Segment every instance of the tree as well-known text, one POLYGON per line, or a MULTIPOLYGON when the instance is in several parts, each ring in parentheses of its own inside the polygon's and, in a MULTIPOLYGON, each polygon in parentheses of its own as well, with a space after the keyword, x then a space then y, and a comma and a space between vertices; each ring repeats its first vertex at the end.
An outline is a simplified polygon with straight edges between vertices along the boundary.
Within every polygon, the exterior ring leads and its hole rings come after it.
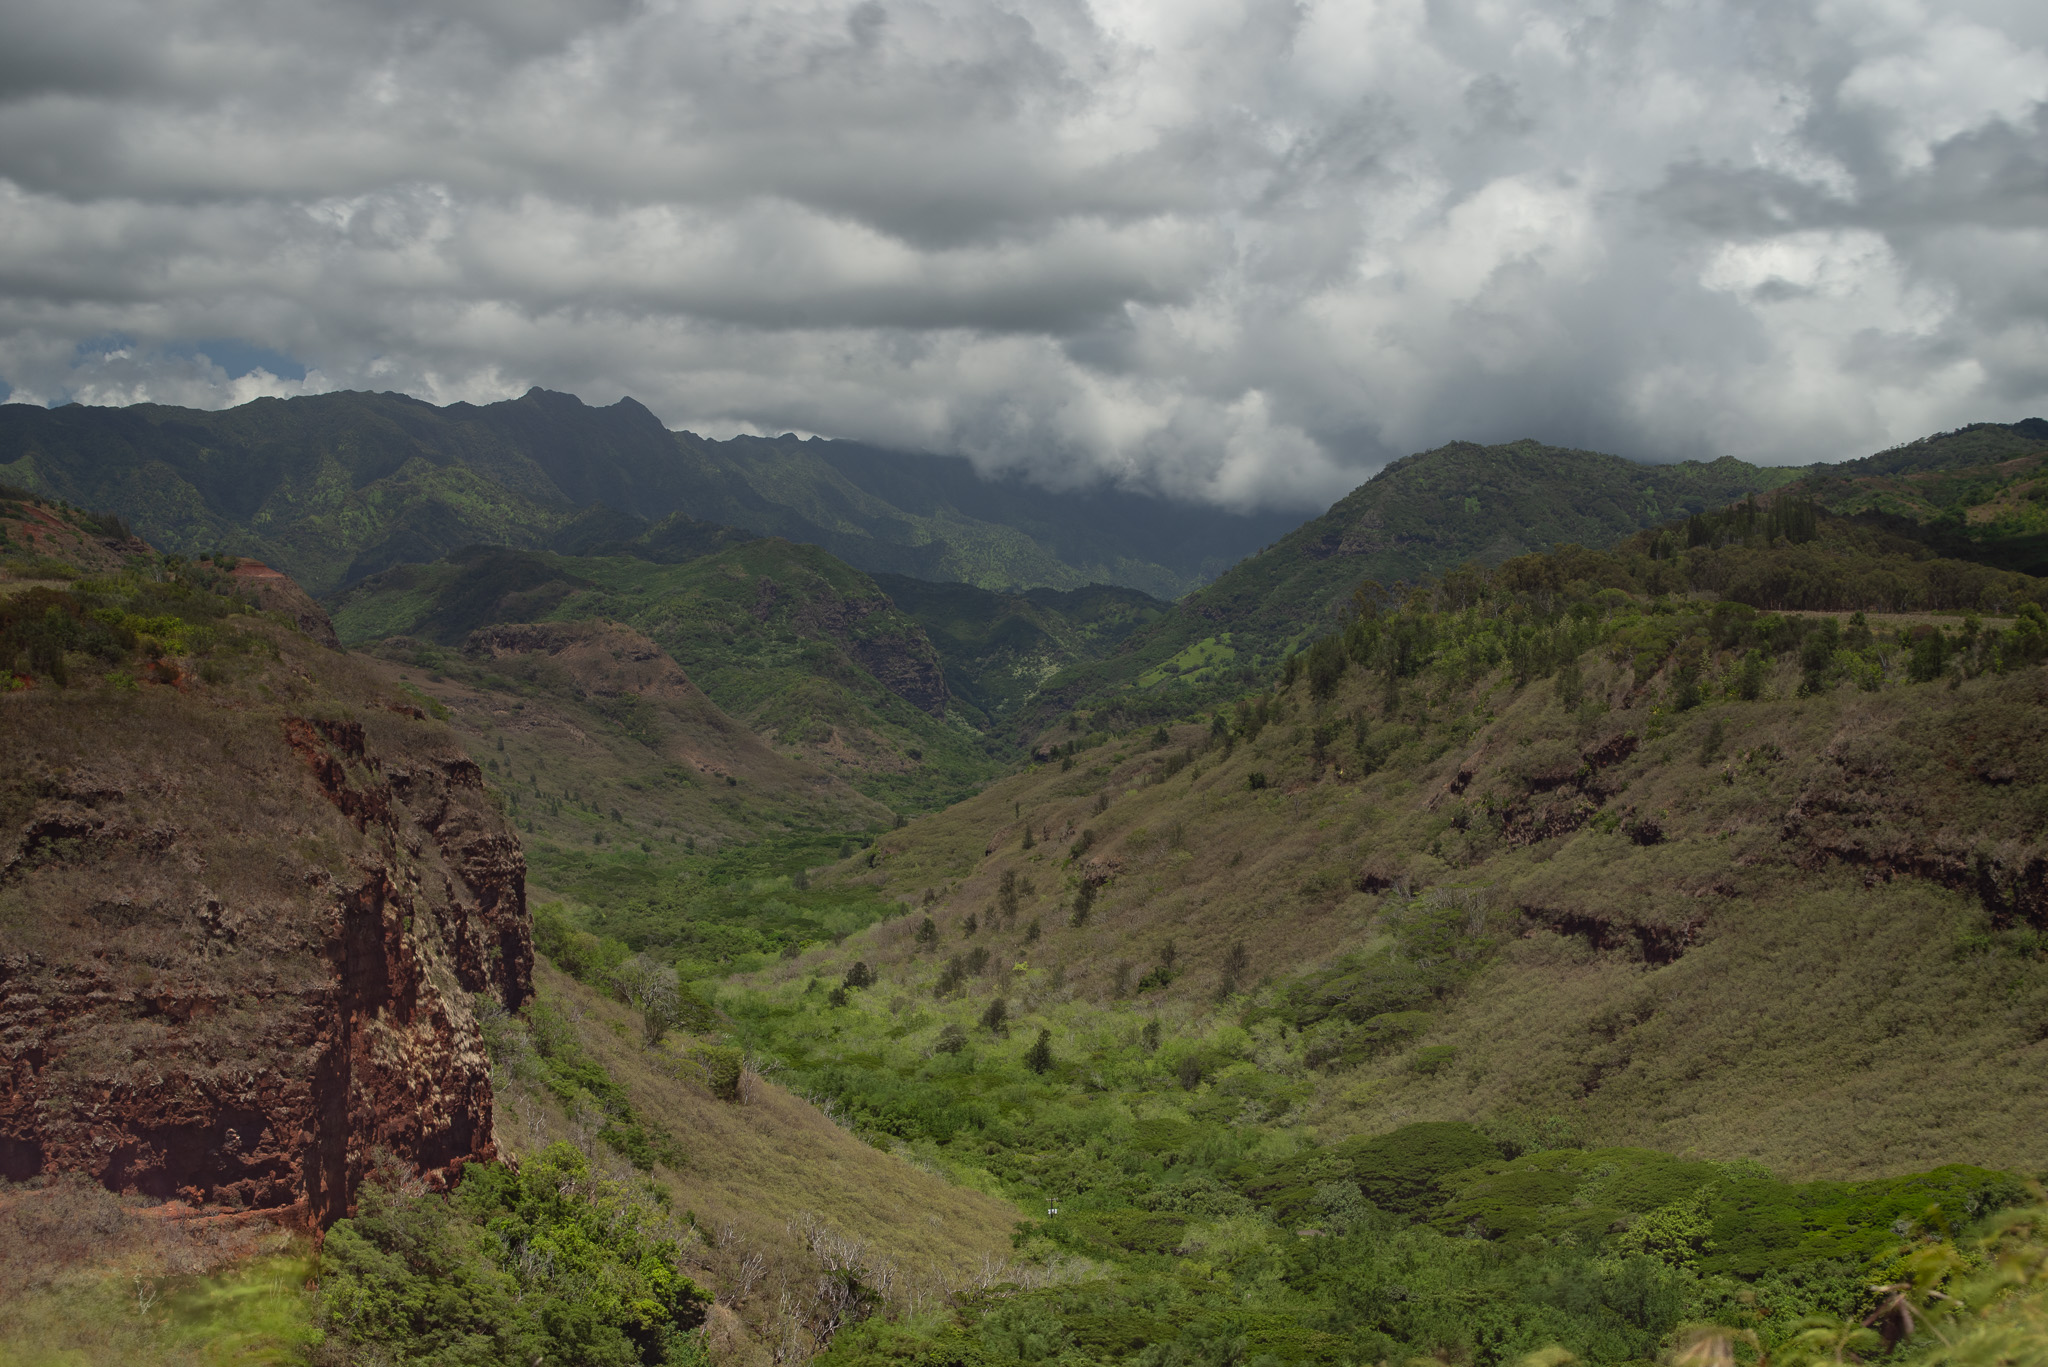
POLYGON ((1096 897, 1097 884, 1084 878, 1075 893, 1073 908, 1070 918, 1070 925, 1075 928, 1086 926, 1096 897))
POLYGON ((922 919, 913 936, 914 942, 919 948, 928 949, 936 945, 938 933, 934 919, 928 915, 922 919))
POLYGON ((993 1034, 1006 1035, 1008 1031, 1008 1011, 1006 999, 999 996, 992 1000, 981 1016, 980 1021, 981 1026, 993 1034))
POLYGON ((1617 1252, 1648 1254, 1676 1267, 1690 1267, 1715 1246, 1710 1238, 1712 1222, 1706 1208, 1712 1188, 1703 1186, 1689 1197, 1643 1214, 1628 1228, 1614 1238, 1612 1246, 1617 1252))
POLYGON ((1050 1070, 1055 1063, 1050 1042, 1050 1030, 1041 1028, 1036 1040, 1024 1057, 1024 1064, 1035 1073, 1042 1075, 1050 1070))
POLYGON ((1333 695, 1349 663, 1349 659, 1340 638, 1334 635, 1320 637, 1308 650, 1306 669, 1311 697, 1323 702, 1333 695))
POLYGON ((611 971, 611 983, 618 996, 641 1014, 645 1042, 650 1048, 658 1045, 669 1029, 680 1022, 681 1000, 675 968, 659 963, 643 953, 624 960, 611 971))
POLYGON ((1244 977, 1248 973, 1250 964, 1248 952, 1244 942, 1240 940, 1232 944, 1225 956, 1221 970, 1217 995, 1220 1000, 1233 995, 1239 991, 1244 977))
POLYGON ((876 980, 875 972, 863 961, 856 961, 844 976, 843 985, 849 989, 860 989, 872 986, 876 980))

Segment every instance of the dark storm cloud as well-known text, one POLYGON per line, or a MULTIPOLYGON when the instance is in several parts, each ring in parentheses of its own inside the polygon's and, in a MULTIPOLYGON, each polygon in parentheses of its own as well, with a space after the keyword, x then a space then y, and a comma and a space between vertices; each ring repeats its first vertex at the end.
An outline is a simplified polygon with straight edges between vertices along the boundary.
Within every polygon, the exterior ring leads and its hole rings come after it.
POLYGON ((23 401, 235 403, 260 394, 361 386, 483 401, 545 383, 601 402, 632 392, 672 423, 714 432, 805 430, 968 453, 1057 482, 1103 478, 1236 503, 1320 502, 1387 457, 1453 438, 1539 436, 1651 457, 1838 458, 1955 423, 2048 409, 2048 24, 2034 6, 1842 0, 1489 4, 1248 0, 815 0, 809 3, 329 0, 21 0, 0 14, 0 375, 23 401))

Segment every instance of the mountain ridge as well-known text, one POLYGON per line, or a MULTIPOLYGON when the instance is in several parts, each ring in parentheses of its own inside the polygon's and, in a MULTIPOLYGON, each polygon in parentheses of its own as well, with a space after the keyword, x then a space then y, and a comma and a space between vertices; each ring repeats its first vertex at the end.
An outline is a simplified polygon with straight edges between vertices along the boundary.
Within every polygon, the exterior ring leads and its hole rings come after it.
POLYGON ((1078 493, 1053 493, 1018 477, 983 478, 964 457, 894 452, 853 442, 742 437, 723 442, 669 429, 630 396, 602 408, 537 387, 516 400, 439 407, 405 395, 344 391, 207 411, 144 404, 121 409, 0 405, 0 481, 127 517, 164 548, 189 555, 222 550, 274 563, 320 595, 402 562, 429 561, 474 541, 544 549, 592 507, 656 521, 673 513, 820 545, 859 568, 973 582, 992 588, 1081 587, 1097 578, 1174 596, 1292 524, 1291 514, 1237 514, 1103 487, 1078 493))

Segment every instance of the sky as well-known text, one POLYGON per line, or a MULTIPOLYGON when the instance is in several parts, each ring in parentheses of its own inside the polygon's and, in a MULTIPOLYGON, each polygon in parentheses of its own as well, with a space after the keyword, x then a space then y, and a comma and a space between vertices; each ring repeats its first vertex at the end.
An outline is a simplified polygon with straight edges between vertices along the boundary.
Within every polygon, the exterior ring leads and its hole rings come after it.
POLYGON ((966 456, 1059 487, 1100 481, 1237 507, 1317 508, 1392 458, 1454 440, 1538 439, 1659 461, 1732 455, 1769 464, 1848 458, 1962 424, 2048 414, 2048 5, 1971 0, 1784 0, 1621 3, 1477 0, 818 0, 9 0, 0 14, 0 392, 13 402, 216 406, 336 389, 398 390, 438 403, 506 399, 537 384, 605 404, 631 394, 672 426, 712 435, 798 431, 966 456))

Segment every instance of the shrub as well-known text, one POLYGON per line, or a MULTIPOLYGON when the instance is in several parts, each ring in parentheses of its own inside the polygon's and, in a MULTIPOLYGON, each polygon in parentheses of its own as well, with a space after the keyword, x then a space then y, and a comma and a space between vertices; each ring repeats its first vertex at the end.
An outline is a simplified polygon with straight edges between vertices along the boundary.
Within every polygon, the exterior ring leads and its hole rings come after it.
POLYGON ((1441 1071, 1453 1062, 1457 1052, 1454 1045, 1436 1045, 1420 1048, 1409 1061, 1410 1070, 1424 1075, 1434 1074, 1441 1071))
POLYGON ((1226 952, 1220 972, 1217 993, 1219 1000, 1235 995, 1241 988, 1243 979, 1248 972, 1250 963, 1248 951, 1244 942, 1240 940, 1233 943, 1226 952))
POLYGON ((1383 1210, 1413 1218, 1429 1214, 1444 1198, 1438 1182, 1447 1176, 1501 1157, 1499 1149, 1478 1127, 1462 1122, 1426 1122, 1409 1125, 1377 1137, 1346 1141, 1335 1149, 1368 1199, 1383 1210))
POLYGON ((332 1341, 405 1362, 576 1362, 601 1367, 633 1367, 681 1360, 691 1352, 690 1333, 703 1322, 711 1297, 680 1271, 679 1233, 653 1203, 628 1185, 594 1177, 581 1152, 559 1142, 527 1160, 517 1172, 500 1164, 469 1166, 454 1194, 404 1195, 374 1181, 361 1190, 355 1216, 331 1227, 322 1246, 319 1315, 332 1341))
POLYGON ((1073 905, 1070 917, 1070 926, 1076 928, 1086 926, 1097 895, 1097 884, 1084 878, 1075 891, 1073 905))
POLYGON ((1318 701, 1324 701, 1333 695, 1349 663, 1342 639, 1334 634, 1317 639, 1307 653, 1306 672, 1311 696, 1318 701))
POLYGON ((744 1057, 740 1049, 731 1046, 703 1045, 696 1050, 696 1058, 703 1069, 707 1084, 716 1098, 731 1103, 738 1103, 742 1098, 741 1082, 744 1070, 744 1057))

